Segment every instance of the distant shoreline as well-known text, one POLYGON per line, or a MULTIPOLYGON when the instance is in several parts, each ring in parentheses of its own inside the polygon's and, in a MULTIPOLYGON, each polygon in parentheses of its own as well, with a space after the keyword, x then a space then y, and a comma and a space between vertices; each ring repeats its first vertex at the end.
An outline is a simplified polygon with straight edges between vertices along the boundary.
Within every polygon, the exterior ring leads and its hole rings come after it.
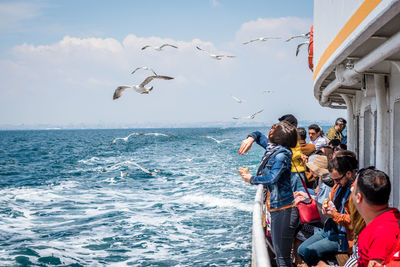
MULTIPOLYGON (((214 122, 205 122, 201 123, 161 124, 155 123, 154 125, 148 124, 150 125, 124 125, 120 126, 114 125, 64 125, 66 126, 57 125, 0 125, 0 131, 37 130, 50 131, 73 130, 112 130, 135 129, 163 129, 196 128, 237 128, 266 127, 270 126, 275 122, 242 122, 238 123, 214 122)), ((308 125, 315 124, 326 127, 329 126, 333 126, 334 122, 324 121, 312 121, 307 120, 303 121, 299 121, 299 127, 307 127, 308 125)))

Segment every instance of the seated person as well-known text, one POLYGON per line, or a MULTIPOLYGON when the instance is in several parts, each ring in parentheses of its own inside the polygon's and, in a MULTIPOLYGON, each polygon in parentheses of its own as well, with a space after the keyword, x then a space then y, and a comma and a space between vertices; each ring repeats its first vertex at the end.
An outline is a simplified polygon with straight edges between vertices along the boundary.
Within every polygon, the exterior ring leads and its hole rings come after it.
POLYGON ((351 185, 355 177, 354 166, 346 157, 338 157, 328 161, 328 168, 330 176, 335 183, 330 193, 328 201, 324 201, 322 208, 322 213, 329 218, 325 223, 323 229, 319 230, 312 236, 303 242, 298 249, 298 253, 307 265, 311 266, 315 265, 322 259, 332 258, 339 253, 348 252, 351 244, 347 241, 352 241, 352 233, 349 227, 351 222, 348 203, 351 185))
POLYGON ((305 191, 304 187, 300 179, 300 176, 305 177, 305 173, 306 169, 304 162, 303 157, 311 154, 315 150, 315 146, 313 144, 309 144, 305 142, 307 134, 304 128, 297 128, 298 137, 298 141, 296 147, 291 149, 292 151, 292 157, 291 180, 292 192, 299 191, 305 191))
POLYGON ((385 263, 385 260, 393 254, 400 237, 400 214, 398 209, 389 207, 388 203, 391 190, 391 183, 389 178, 383 171, 369 169, 360 172, 355 183, 352 198, 354 203, 359 213, 365 221, 366 226, 361 232, 358 239, 358 252, 359 258, 357 263, 359 267, 373 266, 385 263))

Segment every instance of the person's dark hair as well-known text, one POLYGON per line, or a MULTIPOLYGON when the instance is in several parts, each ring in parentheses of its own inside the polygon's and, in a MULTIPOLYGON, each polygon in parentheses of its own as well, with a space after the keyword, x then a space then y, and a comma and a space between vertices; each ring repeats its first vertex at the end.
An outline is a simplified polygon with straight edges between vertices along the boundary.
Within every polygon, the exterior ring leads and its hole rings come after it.
POLYGON ((295 126, 296 128, 298 124, 298 122, 295 116, 291 114, 287 114, 285 115, 284 115, 278 119, 281 123, 281 121, 286 121, 295 126))
POLYGON ((318 133, 322 130, 321 129, 317 124, 312 124, 307 128, 310 130, 315 130, 316 133, 318 133))
POLYGON ((335 122, 335 125, 342 124, 347 124, 347 121, 343 118, 337 118, 335 122))
POLYGON ((301 128, 297 128, 297 131, 301 140, 306 140, 307 136, 307 132, 306 132, 305 128, 299 127, 301 128))
POLYGON ((322 150, 315 150, 314 153, 313 151, 311 155, 313 155, 313 154, 326 156, 322 150))
POLYGON ((343 143, 339 144, 339 146, 338 147, 342 150, 347 150, 347 145, 345 144, 341 144, 343 143))
POLYGON ((378 205, 384 205, 388 203, 390 195, 391 189, 391 183, 389 178, 387 174, 382 171, 378 170, 371 169, 363 169, 359 171, 357 182, 357 192, 361 192, 363 196, 369 204, 378 205))
POLYGON ((329 143, 328 145, 331 146, 336 147, 340 145, 340 140, 338 139, 332 139, 329 143))
POLYGON ((323 154, 329 158, 330 158, 330 155, 332 155, 334 151, 333 150, 331 147, 327 146, 324 146, 319 149, 323 152, 323 154), (324 149, 324 151, 321 150, 324 149))
POLYGON ((355 170, 354 166, 355 168, 354 160, 351 159, 351 157, 344 156, 342 157, 336 157, 328 161, 328 168, 329 172, 332 172, 334 168, 340 175, 344 175, 346 172, 351 171, 353 172, 355 170))
POLYGON ((269 136, 269 140, 273 143, 292 148, 296 146, 298 137, 297 130, 295 126, 286 121, 281 121, 273 126, 274 130, 271 136, 269 136))
POLYGON ((335 157, 344 157, 349 161, 350 161, 353 167, 353 169, 358 169, 358 163, 356 154, 352 151, 348 150, 341 150, 337 152, 336 153, 335 157))

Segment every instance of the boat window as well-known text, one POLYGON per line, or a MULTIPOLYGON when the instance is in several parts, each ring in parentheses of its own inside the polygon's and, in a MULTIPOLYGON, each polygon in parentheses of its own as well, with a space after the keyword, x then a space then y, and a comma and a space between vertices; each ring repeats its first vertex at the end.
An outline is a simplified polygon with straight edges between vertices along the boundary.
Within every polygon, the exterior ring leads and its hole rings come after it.
POLYGON ((400 157, 400 142, 397 140, 400 140, 400 123, 398 123, 400 120, 400 100, 399 100, 394 103, 393 113, 394 111, 393 122, 392 121, 393 129, 393 157, 392 161, 393 167, 392 177, 391 181, 392 181, 393 204, 394 207, 399 207, 400 203, 400 195, 399 197, 400 191, 400 184, 399 180, 400 174, 400 164, 397 163, 399 162, 394 162, 393 158, 394 159, 399 159, 400 157))
POLYGON ((371 165, 371 137, 372 130, 371 132, 372 120, 372 114, 370 110, 366 110, 364 113, 364 158, 364 167, 367 167, 371 165))

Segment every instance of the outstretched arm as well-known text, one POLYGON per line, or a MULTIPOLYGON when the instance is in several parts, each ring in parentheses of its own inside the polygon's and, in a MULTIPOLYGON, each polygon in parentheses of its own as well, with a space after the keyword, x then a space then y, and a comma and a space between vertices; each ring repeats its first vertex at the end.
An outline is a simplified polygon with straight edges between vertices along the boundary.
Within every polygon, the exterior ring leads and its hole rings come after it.
POLYGON ((283 153, 281 153, 277 155, 275 160, 270 170, 267 174, 258 176, 252 176, 249 181, 249 183, 254 184, 271 184, 276 183, 284 171, 288 169, 291 163, 291 158, 290 158, 283 153))
POLYGON ((242 155, 246 153, 247 153, 247 152, 251 147, 254 141, 255 141, 253 137, 249 136, 248 138, 242 141, 239 151, 239 154, 242 155))
POLYGON ((258 131, 254 131, 256 132, 252 132, 249 136, 253 137, 256 143, 261 146, 265 149, 267 148, 268 142, 269 142, 267 137, 265 135, 258 131))

